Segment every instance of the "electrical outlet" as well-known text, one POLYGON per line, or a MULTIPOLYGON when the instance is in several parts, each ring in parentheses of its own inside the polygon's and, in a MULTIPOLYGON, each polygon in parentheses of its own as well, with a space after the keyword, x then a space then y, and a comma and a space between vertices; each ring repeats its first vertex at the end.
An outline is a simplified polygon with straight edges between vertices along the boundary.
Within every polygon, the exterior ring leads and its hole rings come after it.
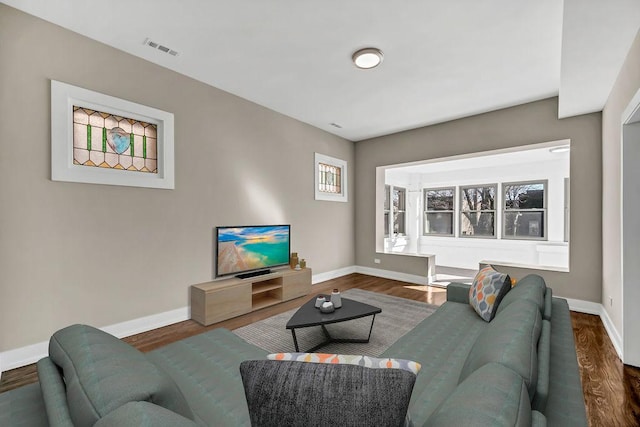
POLYGON ((374 258, 374 263, 379 264, 381 263, 381 260, 377 258, 374 258))

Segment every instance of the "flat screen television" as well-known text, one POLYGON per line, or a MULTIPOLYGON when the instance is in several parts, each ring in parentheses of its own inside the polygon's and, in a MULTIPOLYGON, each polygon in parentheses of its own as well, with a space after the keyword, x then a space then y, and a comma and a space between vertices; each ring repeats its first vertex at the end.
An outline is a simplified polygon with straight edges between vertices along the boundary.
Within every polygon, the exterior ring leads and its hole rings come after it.
POLYGON ((235 275, 242 278, 263 274, 268 274, 272 268, 289 264, 290 248, 290 225, 265 225, 263 226, 220 226, 215 228, 215 240, 216 244, 215 255, 216 277, 235 275))

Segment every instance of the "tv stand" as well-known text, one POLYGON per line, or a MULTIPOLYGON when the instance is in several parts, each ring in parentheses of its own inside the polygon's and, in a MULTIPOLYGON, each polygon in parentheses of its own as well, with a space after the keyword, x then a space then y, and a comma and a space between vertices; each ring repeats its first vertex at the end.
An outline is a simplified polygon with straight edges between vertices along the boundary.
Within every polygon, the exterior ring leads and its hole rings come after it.
POLYGON ((245 279, 272 273, 273 272, 269 269, 264 269, 266 270, 261 270, 244 273, 239 274, 234 277, 241 279, 245 279))
POLYGON ((247 278, 241 278, 235 277, 190 286, 191 318, 201 324, 206 326, 263 308, 306 295, 311 292, 311 269, 307 268, 296 270, 287 269, 268 272, 260 271, 251 273, 263 273, 247 278))

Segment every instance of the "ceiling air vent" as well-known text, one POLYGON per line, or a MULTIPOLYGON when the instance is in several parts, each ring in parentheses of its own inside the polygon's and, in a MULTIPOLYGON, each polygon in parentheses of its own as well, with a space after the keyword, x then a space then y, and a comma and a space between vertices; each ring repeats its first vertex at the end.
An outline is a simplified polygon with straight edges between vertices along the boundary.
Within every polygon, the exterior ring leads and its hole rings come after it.
POLYGON ((153 41, 148 38, 144 40, 144 44, 149 46, 153 48, 169 54, 173 56, 177 56, 178 52, 158 43, 153 41))

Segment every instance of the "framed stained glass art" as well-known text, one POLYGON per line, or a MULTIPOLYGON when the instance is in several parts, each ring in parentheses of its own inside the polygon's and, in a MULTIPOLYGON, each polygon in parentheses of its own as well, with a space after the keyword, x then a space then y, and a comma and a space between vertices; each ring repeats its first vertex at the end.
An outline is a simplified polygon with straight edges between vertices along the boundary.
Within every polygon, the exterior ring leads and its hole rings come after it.
POLYGON ((52 180, 89 183, 170 189, 174 189, 174 161, 173 114, 157 109, 52 80, 51 84, 52 136, 52 180))
POLYGON ((315 152, 315 200, 335 201, 344 202, 348 202, 347 191, 347 162, 343 160, 315 152))

